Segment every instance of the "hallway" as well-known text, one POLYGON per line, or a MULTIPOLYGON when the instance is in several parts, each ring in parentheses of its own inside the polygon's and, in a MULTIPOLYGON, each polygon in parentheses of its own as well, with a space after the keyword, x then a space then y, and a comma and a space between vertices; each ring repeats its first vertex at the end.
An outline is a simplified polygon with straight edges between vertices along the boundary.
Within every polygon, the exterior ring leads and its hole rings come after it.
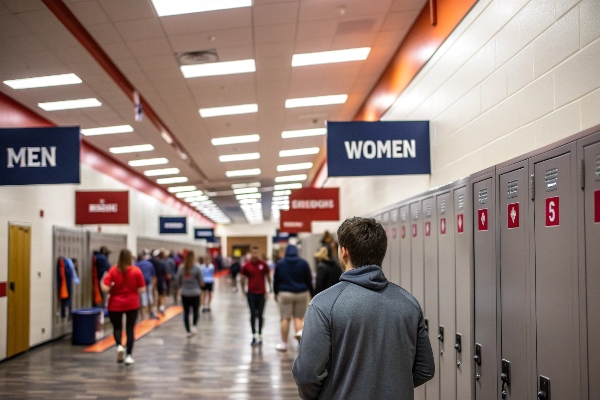
POLYGON ((279 335, 279 311, 272 297, 268 300, 265 312, 264 344, 262 348, 250 347, 252 337, 248 320, 248 308, 241 292, 230 293, 227 279, 219 279, 216 283, 211 313, 201 314, 197 336, 187 340, 180 314, 135 343, 134 354, 136 363, 129 367, 117 363, 114 347, 101 354, 83 353, 83 347, 70 345, 70 337, 35 349, 0 364, 0 399, 225 399, 298 399, 297 390, 291 372, 292 364, 297 352, 297 345, 290 340, 289 352, 281 353, 275 350, 279 335))

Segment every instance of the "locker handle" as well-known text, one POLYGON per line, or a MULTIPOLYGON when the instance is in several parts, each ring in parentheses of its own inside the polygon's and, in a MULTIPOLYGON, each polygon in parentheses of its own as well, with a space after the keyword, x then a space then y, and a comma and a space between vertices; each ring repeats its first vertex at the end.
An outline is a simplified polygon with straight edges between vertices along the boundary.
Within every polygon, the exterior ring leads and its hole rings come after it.
POLYGON ((443 326, 439 326, 439 330, 438 341, 439 339, 442 343, 444 340, 444 328, 443 326))
POLYGON ((550 381, 550 379, 544 376, 540 376, 539 379, 539 387, 540 389, 538 393, 538 399, 541 400, 551 400, 550 381))
POLYGON ((481 365, 481 344, 476 344, 475 349, 475 353, 477 354, 473 357, 477 365, 481 365))
POLYGON ((424 321, 424 325, 425 329, 428 333, 429 330, 428 321, 429 320, 425 318, 424 321))
POLYGON ((460 353, 461 353, 462 348, 461 341, 462 343, 461 335, 462 334, 458 333, 456 335, 456 341, 454 346, 457 352, 460 353))
POLYGON ((14 282, 9 282, 9 289, 14 292, 15 290, 15 282, 13 281, 14 282))
POLYGON ((510 385, 510 365, 511 365, 510 361, 506 360, 507 359, 502 359, 502 372, 500 376, 502 383, 501 393, 502 399, 506 399, 508 394, 506 388, 507 385, 510 385))

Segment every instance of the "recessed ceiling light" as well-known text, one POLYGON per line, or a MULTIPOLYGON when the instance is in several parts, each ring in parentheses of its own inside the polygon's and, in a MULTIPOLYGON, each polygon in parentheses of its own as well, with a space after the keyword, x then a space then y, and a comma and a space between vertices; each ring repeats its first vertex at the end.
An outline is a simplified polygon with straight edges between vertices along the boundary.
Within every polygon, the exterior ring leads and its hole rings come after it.
POLYGON ((328 132, 326 128, 314 128, 312 129, 295 130, 289 131, 283 131, 281 136, 283 137, 281 138, 293 138, 304 137, 324 135, 328 132))
POLYGON ((292 58, 292 67, 324 64, 344 62, 366 60, 371 50, 368 46, 363 48, 356 48, 340 50, 329 51, 310 53, 298 54, 294 54, 292 58))
POLYGON ((200 196, 204 194, 201 190, 192 190, 194 191, 190 191, 178 193, 176 195, 177 198, 183 198, 200 196))
POLYGON ((275 177, 275 182, 286 182, 299 181, 303 181, 307 179, 307 175, 305 174, 299 174, 297 175, 293 175, 285 176, 275 177))
POLYGON ((300 183, 291 183, 289 184, 284 184, 274 185, 274 189, 277 190, 295 189, 302 188, 302 184, 300 183))
POLYGON ((259 182, 254 182, 250 183, 241 183, 233 184, 231 185, 232 189, 244 188, 251 187, 261 187, 261 183, 259 182))
POLYGON ((279 156, 282 157, 298 156, 303 155, 309 155, 316 154, 321 150, 317 147, 313 147, 311 148, 305 148, 290 150, 283 150, 279 152, 279 156))
POLYGON ((197 187, 192 185, 188 185, 190 186, 181 186, 169 187, 167 190, 171 193, 177 193, 182 192, 193 191, 197 189, 197 187))
POLYGON ((252 0, 221 0, 217 1, 211 0, 197 0, 193 1, 187 0, 151 0, 159 17, 203 12, 228 9, 246 7, 252 6, 252 0))
POLYGON ((348 95, 344 94, 339 95, 332 95, 322 96, 303 98, 287 99, 285 102, 285 108, 293 108, 314 106, 318 106, 338 104, 342 104, 346 102, 348 95))
POLYGON ((165 141, 169 144, 171 144, 173 143, 173 139, 172 138, 168 133, 164 132, 162 132, 161 135, 165 141))
POLYGON ((70 73, 71 74, 66 74, 28 78, 3 81, 4 83, 13 89, 21 89, 36 88, 58 86, 64 85, 79 84, 83 82, 77 75, 70 73))
POLYGON ((237 195, 238 194, 254 193, 258 192, 258 188, 254 187, 249 187, 251 188, 243 188, 235 189, 234 188, 233 193, 237 195))
POLYGON ((312 168, 313 164, 312 162, 308 162, 304 163, 290 164, 276 166, 278 172, 290 171, 308 169, 312 168))
POLYGON ((184 201, 189 203, 194 202, 200 202, 205 200, 208 199, 208 196, 198 196, 194 197, 190 197, 183 199, 184 201))
POLYGON ((236 195, 236 199, 238 200, 254 198, 252 199, 259 199, 262 197, 261 193, 250 193, 248 194, 244 194, 236 195))
POLYGON ((64 110, 86 108, 94 107, 98 107, 103 104, 94 98, 88 98, 86 99, 82 99, 61 101, 41 103, 37 103, 39 107, 46 111, 51 111, 64 110))
POLYGON ((272 196, 272 201, 286 200, 289 200, 289 196, 274 196, 273 198, 272 196))
POLYGON ((258 200, 256 199, 243 199, 238 201, 240 202, 238 203, 243 204, 253 204, 258 202, 258 200))
POLYGON ((223 62, 219 62, 191 65, 182 65, 180 68, 185 78, 205 77, 212 76, 229 75, 254 72, 256 71, 255 63, 255 59, 246 59, 248 60, 243 60, 223 62))
POLYGON ((226 171, 226 176, 229 177, 250 176, 254 175, 258 175, 262 172, 261 171, 259 168, 240 170, 226 171))
POLYGON ((162 168, 164 169, 160 169, 148 170, 143 172, 145 176, 153 176, 172 175, 177 174, 181 171, 177 168, 162 168))
POLYGON ((234 136, 229 137, 215 138, 211 139, 211 142, 214 146, 243 143, 256 142, 260 141, 260 136, 257 134, 250 135, 234 136))
POLYGON ((221 107, 205 108, 199 110, 201 117, 205 118, 212 117, 232 115, 252 113, 258 112, 258 104, 242 104, 244 105, 227 106, 221 107))
POLYGON ((275 191, 271 194, 276 197, 277 196, 289 196, 291 194, 291 190, 278 190, 280 191, 275 191))
POLYGON ((154 146, 153 146, 149 144, 142 144, 144 145, 140 145, 126 146, 109 148, 109 152, 113 153, 114 154, 122 154, 136 152, 141 152, 150 151, 154 150, 154 146))
POLYGON ((228 162, 237 161, 252 160, 259 159, 261 155, 257 152, 254 153, 235 154, 229 155, 223 155, 218 157, 220 162, 228 162))
POLYGON ((188 181, 188 178, 186 177, 171 177, 169 178, 161 178, 156 180, 156 183, 159 184, 168 184, 179 183, 183 183, 188 181))
POLYGON ((81 129, 80 132, 85 136, 93 136, 98 135, 115 134, 132 132, 135 130, 129 125, 121 125, 117 126, 101 127, 95 128, 81 129))
POLYGON ((153 159, 149 159, 133 160, 129 161, 128 164, 133 167, 135 167, 157 165, 167 164, 169 159, 165 158, 151 158, 153 159))

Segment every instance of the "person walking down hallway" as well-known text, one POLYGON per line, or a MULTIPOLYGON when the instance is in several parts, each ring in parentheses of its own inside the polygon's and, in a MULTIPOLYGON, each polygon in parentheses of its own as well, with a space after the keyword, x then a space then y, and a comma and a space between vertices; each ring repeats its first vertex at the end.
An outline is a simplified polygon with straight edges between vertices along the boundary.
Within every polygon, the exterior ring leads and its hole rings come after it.
POLYGON ((140 304, 140 294, 145 292, 146 288, 145 280, 141 271, 137 266, 133 265, 132 254, 128 249, 124 249, 120 252, 117 265, 111 267, 101 283, 103 291, 109 294, 108 305, 109 318, 113 326, 113 332, 115 341, 117 345, 117 361, 129 365, 134 363, 132 356, 134 341, 134 329, 140 304), (122 334, 123 314, 126 318, 126 334, 127 338, 126 351, 126 357, 124 360, 125 349, 122 345, 122 334))
POLYGON ((298 257, 296 246, 290 244, 286 248, 285 257, 276 264, 274 276, 274 286, 275 300, 279 303, 281 319, 280 325, 281 335, 281 342, 275 346, 278 351, 286 351, 290 322, 293 318, 295 337, 299 340, 301 336, 304 318, 309 299, 309 294, 312 297, 314 293, 310 268, 306 260, 298 257))
POLYGON ((314 297, 308 307, 298 355, 293 366, 293 373, 301 399, 385 400, 389 399, 414 400, 414 388, 434 378, 435 367, 431 344, 426 329, 422 310, 416 299, 404 289, 388 281, 382 272, 381 265, 387 249, 387 236, 382 226, 375 219, 354 217, 345 220, 338 230, 339 247, 338 252, 339 259, 346 272, 341 275, 340 283, 314 297))
POLYGON ((156 275, 154 267, 149 260, 150 257, 148 249, 139 253, 136 265, 141 271, 144 277, 146 287, 146 291, 141 294, 141 305, 142 319, 152 318, 153 319, 157 319, 154 309, 154 305, 153 288, 156 282, 156 275))
POLYGON ((268 298, 268 293, 266 290, 265 279, 269 284, 269 292, 272 292, 272 285, 270 271, 267 264, 259 258, 259 247, 252 247, 251 252, 251 258, 242 268, 240 275, 240 283, 242 290, 246 295, 250 311, 250 320, 253 337, 251 344, 253 346, 258 346, 262 345, 263 314, 265 303, 268 298))
POLYGON ((215 267, 210 261, 210 257, 204 258, 200 257, 201 269, 203 277, 204 282, 204 286, 202 289, 201 302, 202 308, 202 312, 211 312, 210 305, 212 300, 212 296, 214 280, 215 267))
POLYGON ((199 317, 199 311, 201 290, 204 286, 202 274, 199 266, 195 262, 195 255, 193 251, 189 251, 186 256, 183 265, 179 270, 177 274, 177 280, 179 292, 184 310, 183 314, 184 323, 188 338, 197 334, 197 324, 199 317), (193 323, 191 327, 189 321, 189 313, 191 308, 193 315, 193 323))
POLYGON ((314 256, 318 262, 317 267, 317 272, 315 286, 315 295, 338 283, 341 275, 343 271, 337 261, 329 257, 329 251, 327 247, 323 246, 319 250, 314 256))

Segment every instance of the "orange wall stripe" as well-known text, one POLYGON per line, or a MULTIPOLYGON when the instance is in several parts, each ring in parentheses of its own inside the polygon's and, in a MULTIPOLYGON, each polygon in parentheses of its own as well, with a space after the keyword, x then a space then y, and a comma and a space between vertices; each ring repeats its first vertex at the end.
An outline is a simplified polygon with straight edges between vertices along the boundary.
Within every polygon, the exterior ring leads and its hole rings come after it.
MULTIPOLYGON (((398 49, 396 54, 388 65, 377 83, 355 116, 354 121, 376 121, 380 119, 396 100, 468 13, 478 0, 437 0, 437 22, 435 26, 431 24, 430 6, 428 1, 398 49)), ((326 159, 321 165, 311 185, 313 187, 322 187, 327 177, 322 175, 322 171, 326 163, 326 159)))

